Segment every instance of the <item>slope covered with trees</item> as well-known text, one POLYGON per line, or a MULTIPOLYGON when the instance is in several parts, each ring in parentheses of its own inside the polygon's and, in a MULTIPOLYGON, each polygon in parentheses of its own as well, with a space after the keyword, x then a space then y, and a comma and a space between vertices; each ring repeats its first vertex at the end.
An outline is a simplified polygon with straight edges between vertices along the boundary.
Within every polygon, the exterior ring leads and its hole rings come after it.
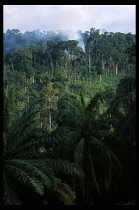
POLYGON ((135 137, 136 125, 135 117, 136 105, 135 69, 136 61, 136 36, 132 34, 115 33, 103 31, 101 34, 99 29, 92 28, 84 33, 81 30, 74 33, 70 31, 55 31, 41 32, 37 30, 30 32, 26 31, 23 35, 18 29, 7 30, 4 34, 4 69, 3 67, 4 103, 4 145, 3 149, 4 161, 3 174, 4 186, 4 205, 76 205, 103 205, 135 203, 135 193, 136 145, 135 137))

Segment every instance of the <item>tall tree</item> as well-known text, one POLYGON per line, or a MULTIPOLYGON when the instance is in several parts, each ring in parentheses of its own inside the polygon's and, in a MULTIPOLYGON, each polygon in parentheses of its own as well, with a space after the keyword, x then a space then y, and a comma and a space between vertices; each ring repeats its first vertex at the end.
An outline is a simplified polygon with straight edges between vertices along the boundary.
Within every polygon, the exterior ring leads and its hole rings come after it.
POLYGON ((85 204, 92 204, 95 198, 93 196, 97 195, 98 197, 101 193, 101 188, 100 183, 102 178, 100 174, 101 174, 96 165, 103 163, 101 166, 101 170, 102 174, 105 171, 103 179, 103 184, 105 184, 108 189, 110 182, 111 178, 111 174, 113 166, 113 160, 117 160, 114 154, 105 144, 105 139, 108 133, 106 129, 107 126, 102 125, 102 121, 97 117, 98 109, 98 104, 100 97, 99 93, 92 98, 88 104, 86 104, 84 99, 82 95, 78 98, 74 96, 69 96, 61 98, 58 102, 58 114, 57 118, 58 122, 57 135, 59 135, 60 139, 61 146, 58 147, 59 154, 64 156, 68 158, 74 157, 73 159, 84 171, 85 175, 85 179, 81 182, 82 194, 85 204), (97 160, 97 153, 101 154, 100 155, 97 160), (62 150, 64 153, 63 155, 62 150), (63 148, 64 146, 64 152, 63 148))
POLYGON ((102 69, 103 71, 102 67, 103 69, 102 65, 102 61, 98 61, 96 66, 97 74, 100 75, 100 84, 102 81, 102 69))
POLYGON ((42 89, 45 98, 46 98, 47 107, 46 105, 47 109, 48 107, 49 113, 49 127, 51 130, 52 126, 52 109, 51 111, 52 107, 52 103, 55 96, 56 98, 56 96, 59 92, 59 91, 58 89, 53 87, 54 84, 52 82, 50 83, 45 87, 43 87, 43 91, 42 89))

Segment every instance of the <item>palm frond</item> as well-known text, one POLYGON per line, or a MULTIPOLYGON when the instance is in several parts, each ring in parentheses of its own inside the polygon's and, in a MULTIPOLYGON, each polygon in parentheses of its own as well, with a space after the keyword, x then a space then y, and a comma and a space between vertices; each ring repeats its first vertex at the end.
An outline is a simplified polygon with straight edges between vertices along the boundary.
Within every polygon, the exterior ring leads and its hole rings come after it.
POLYGON ((70 110, 72 110, 73 113, 79 116, 83 115, 84 113, 85 105, 85 101, 82 94, 80 93, 79 97, 77 96, 72 96, 72 94, 70 94, 66 97, 61 97, 63 98, 59 99, 58 104, 58 110, 60 110, 66 108, 70 110))
POLYGON ((71 125, 75 127, 75 126, 78 127, 79 127, 79 122, 83 122, 82 121, 80 113, 77 113, 73 110, 68 109, 70 108, 63 108, 65 109, 60 109, 58 116, 58 121, 63 123, 61 124, 64 125, 71 125))
POLYGON ((58 198, 63 202, 64 202, 65 205, 75 205, 75 201, 76 197, 73 191, 68 184, 64 183, 62 183, 60 179, 56 179, 56 185, 53 189, 57 194, 58 198))
POLYGON ((19 199, 17 194, 7 182, 5 175, 4 173, 3 175, 3 189, 4 193, 3 202, 4 205, 22 205, 22 203, 19 199))
POLYGON ((83 108, 85 109, 85 101, 82 93, 80 93, 80 97, 81 103, 83 108))
POLYGON ((6 137, 5 140, 6 145, 7 143, 7 138, 9 129, 10 131, 11 126, 16 118, 17 117, 16 115, 17 107, 15 103, 13 102, 15 102, 14 91, 14 86, 11 85, 8 89, 4 90, 3 99, 3 119, 4 117, 3 125, 4 123, 3 130, 4 136, 6 137))
POLYGON ((90 142, 92 145, 96 150, 96 152, 100 152, 101 156, 102 159, 105 165, 106 166, 107 166, 108 173, 111 177, 111 172, 110 174, 112 167, 113 169, 116 165, 117 166, 119 171, 116 172, 120 175, 119 176, 121 175, 122 167, 121 163, 117 156, 115 154, 109 147, 105 142, 105 141, 97 139, 98 138, 92 137, 91 138, 90 142))
MULTIPOLYGON (((7 161, 7 163, 6 168, 11 166, 11 171, 12 169, 12 167, 16 167, 19 171, 20 173, 20 169, 24 173, 25 173, 27 178, 26 179, 32 178, 31 179, 33 178, 31 177, 38 179, 38 181, 39 181, 44 184, 47 188, 51 188, 53 180, 53 177, 51 177, 47 174, 42 171, 38 168, 36 167, 27 160, 14 159, 12 160, 7 161)), ((21 176, 21 178, 25 178, 23 177, 21 176)), ((17 170, 13 171, 16 172, 16 171, 17 170)))
POLYGON ((62 100, 61 98, 58 102, 58 110, 62 110, 60 109, 65 110, 63 109, 70 110, 71 112, 71 109, 74 114, 75 112, 75 114, 80 116, 80 111, 78 107, 79 105, 78 106, 78 102, 77 98, 73 100, 70 98, 67 99, 69 100, 66 100, 62 98, 62 100))
POLYGON ((9 173, 11 175, 15 178, 16 178, 18 182, 24 183, 26 187, 30 186, 33 190, 34 191, 40 195, 41 196, 43 195, 44 191, 44 187, 42 182, 29 174, 30 173, 25 172, 25 170, 21 169, 20 168, 13 165, 11 165, 7 164, 4 169, 7 174, 9 173))
POLYGON ((87 115, 88 113, 92 112, 92 110, 97 108, 98 103, 99 99, 100 101, 101 95, 100 93, 97 93, 90 101, 87 105, 85 111, 87 115))
POLYGON ((6 149, 9 149, 9 153, 12 149, 18 148, 22 145, 25 144, 28 139, 27 137, 33 133, 34 131, 34 127, 37 123, 37 119, 36 121, 35 117, 38 112, 40 112, 40 108, 35 109, 33 106, 37 105, 38 102, 42 101, 40 98, 39 100, 35 100, 32 104, 31 103, 29 107, 26 111, 26 108, 23 113, 15 122, 12 126, 8 132, 7 141, 8 148, 6 149))
MULTIPOLYGON (((30 141, 23 145, 22 146, 19 141, 19 144, 15 144, 15 145, 10 152, 8 156, 9 158, 10 156, 10 158, 14 156, 14 158, 15 158, 19 157, 23 159, 25 158, 26 160, 27 156, 29 159, 29 156, 33 158, 36 157, 40 156, 39 155, 38 149, 39 151, 39 149, 42 145, 40 141, 39 136, 37 138, 37 136, 33 138, 33 136, 31 136, 32 138, 31 137, 30 141), (37 139, 34 139, 35 138, 37 139)), ((28 136, 27 137, 28 139, 28 136)))
POLYGON ((50 159, 46 158, 48 159, 38 160, 29 160, 28 159, 29 163, 33 163, 34 166, 34 164, 38 167, 40 163, 41 166, 45 166, 51 168, 56 174, 60 172, 63 172, 61 173, 74 176, 83 177, 84 177, 84 173, 82 169, 77 165, 74 163, 70 163, 69 161, 60 159, 50 159))

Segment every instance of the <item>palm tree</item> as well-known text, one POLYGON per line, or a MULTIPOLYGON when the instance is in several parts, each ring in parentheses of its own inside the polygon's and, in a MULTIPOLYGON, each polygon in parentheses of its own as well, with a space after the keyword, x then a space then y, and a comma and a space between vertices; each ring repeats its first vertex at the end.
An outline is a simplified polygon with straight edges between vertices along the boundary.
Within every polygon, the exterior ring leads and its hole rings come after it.
POLYGON ((82 175, 82 171, 73 164, 67 161, 60 159, 55 159, 49 155, 49 150, 53 151, 53 144, 51 136, 46 133, 44 134, 37 129, 37 119, 36 114, 40 112, 41 106, 38 106, 38 103, 41 103, 42 99, 38 99, 34 102, 29 104, 27 108, 23 111, 21 115, 14 117, 14 113, 12 109, 15 105, 14 96, 13 98, 14 88, 9 88, 4 94, 4 153, 4 165, 3 169, 4 193, 4 205, 19 205, 26 204, 24 201, 26 197, 26 194, 30 191, 39 196, 43 198, 47 203, 47 197, 45 197, 45 188, 50 193, 56 194, 61 201, 66 205, 75 205, 75 201, 76 197, 73 191, 69 185, 61 180, 56 174, 59 172, 67 174, 73 176, 78 176, 82 175), (42 152, 41 147, 45 145, 47 147, 46 151, 42 152))
POLYGON ((88 205, 93 203, 94 198, 94 194, 101 196, 101 189, 105 182, 105 186, 108 190, 109 187, 113 170, 114 161, 119 162, 117 158, 113 152, 109 148, 105 143, 105 138, 111 135, 108 129, 108 127, 103 121, 99 115, 99 104, 101 97, 101 93, 97 93, 87 104, 84 98, 81 93, 80 96, 68 95, 62 98, 58 102, 58 112, 57 117, 58 127, 55 132, 59 139, 57 140, 59 145, 57 148, 57 153, 59 150, 59 155, 63 156, 68 159, 70 159, 82 168, 85 174, 85 178, 81 181, 82 197, 84 199, 84 203, 88 205))
MULTIPOLYGON (((118 189, 119 187, 119 192, 117 196, 118 197, 119 195, 119 200, 123 197, 125 196, 127 200, 134 200, 135 198, 136 178, 136 93, 135 78, 132 74, 132 76, 123 78, 118 85, 115 98, 111 101, 110 105, 106 112, 108 123, 113 131, 113 138, 108 143, 110 148, 113 150, 120 160, 122 165, 123 170, 122 171, 121 178, 117 184, 118 189), (127 191, 124 191, 126 187, 127 191)), ((126 200, 122 201, 125 202, 126 200)))
POLYGON ((124 140, 126 143, 135 144, 135 140, 136 122, 135 118, 136 114, 136 85, 135 81, 136 81, 134 76, 130 77, 125 77, 123 80, 122 78, 120 82, 118 85, 115 98, 112 100, 108 109, 107 112, 108 116, 111 112, 111 118, 110 120, 112 125, 114 129, 114 133, 117 139, 123 142, 124 140))

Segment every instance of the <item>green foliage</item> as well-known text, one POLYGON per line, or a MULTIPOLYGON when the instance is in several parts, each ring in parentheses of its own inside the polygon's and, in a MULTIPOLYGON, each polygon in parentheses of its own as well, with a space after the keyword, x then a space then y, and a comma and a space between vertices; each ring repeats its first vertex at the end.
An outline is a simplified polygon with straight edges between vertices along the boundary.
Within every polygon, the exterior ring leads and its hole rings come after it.
POLYGON ((115 130, 115 134, 117 137, 117 139, 131 143, 135 143, 135 138, 136 122, 135 118, 136 108, 136 94, 135 89, 136 91, 135 81, 135 77, 128 77, 121 80, 117 88, 116 95, 114 99, 112 100, 110 105, 107 111, 109 113, 111 113, 111 118, 110 120, 115 130))
POLYGON ((113 200, 114 204, 121 203, 125 203, 129 200, 134 200, 134 184, 130 181, 135 179, 134 171, 135 141, 136 122, 135 119, 136 108, 135 67, 136 62, 135 39, 135 35, 128 33, 129 34, 106 32, 100 34, 98 29, 92 28, 86 33, 79 32, 85 45, 85 52, 80 46, 80 40, 69 40, 62 31, 57 33, 53 31, 46 33, 42 33, 38 30, 22 33, 17 29, 8 30, 4 35, 4 76, 3 115, 4 119, 3 142, 4 167, 3 170, 4 205, 20 205, 28 204, 32 196, 33 204, 39 202, 44 205, 62 204, 63 205, 90 205, 111 202, 113 200))
POLYGON ((102 74, 102 62, 100 61, 99 60, 96 66, 96 69, 98 74, 102 74))
MULTIPOLYGON (((13 186, 12 179, 16 181, 16 185, 24 184, 25 189, 31 188, 32 190, 40 196, 44 196, 44 189, 47 188, 51 191, 60 192, 60 198, 64 197, 68 197, 68 201, 66 201, 70 203, 72 199, 75 199, 70 188, 68 184, 62 183, 60 179, 56 178, 56 172, 61 170, 63 173, 80 176, 80 172, 82 174, 78 168, 72 164, 66 161, 58 160, 51 159, 47 157, 42 157, 42 153, 38 150, 42 146, 41 142, 41 138, 44 138, 41 133, 37 132, 35 124, 37 119, 36 120, 35 116, 39 111, 39 107, 36 107, 37 103, 42 101, 42 99, 30 104, 23 112, 21 116, 17 119, 6 129, 8 127, 5 127, 4 134, 5 138, 4 139, 6 146, 4 150, 4 169, 3 167, 4 175, 4 205, 18 205, 22 203, 20 199, 21 194, 19 189, 13 186), (67 196, 68 192, 71 195, 67 196)), ((11 109, 10 104, 5 102, 4 109, 4 114, 11 109)))
MULTIPOLYGON (((57 115, 58 125, 57 132, 62 134, 59 135, 62 141, 62 139, 68 143, 61 144, 61 153, 64 149, 65 152, 68 159, 72 153, 73 155, 72 161, 73 159, 77 165, 78 163, 84 171, 85 175, 85 184, 83 188, 89 188, 85 190, 90 192, 95 189, 97 190, 98 194, 100 194, 100 187, 99 185, 102 181, 99 176, 99 169, 97 169, 95 160, 99 162, 103 160, 103 167, 100 169, 104 168, 107 177, 105 181, 103 180, 106 187, 108 190, 111 180, 112 172, 115 162, 121 167, 118 159, 115 155, 106 144, 105 141, 111 134, 101 118, 102 117, 98 115, 99 101, 102 96, 98 93, 86 104, 82 94, 78 97, 72 95, 66 96, 62 98, 58 101, 58 117, 57 115), (99 152, 100 154, 99 161, 95 156, 99 152), (88 186, 90 178, 92 181, 92 185, 88 186), (90 168, 90 171, 87 170, 90 168), (98 183, 98 179, 100 179, 98 183)), ((85 201, 90 202, 94 199, 91 196, 91 200, 85 201)))

